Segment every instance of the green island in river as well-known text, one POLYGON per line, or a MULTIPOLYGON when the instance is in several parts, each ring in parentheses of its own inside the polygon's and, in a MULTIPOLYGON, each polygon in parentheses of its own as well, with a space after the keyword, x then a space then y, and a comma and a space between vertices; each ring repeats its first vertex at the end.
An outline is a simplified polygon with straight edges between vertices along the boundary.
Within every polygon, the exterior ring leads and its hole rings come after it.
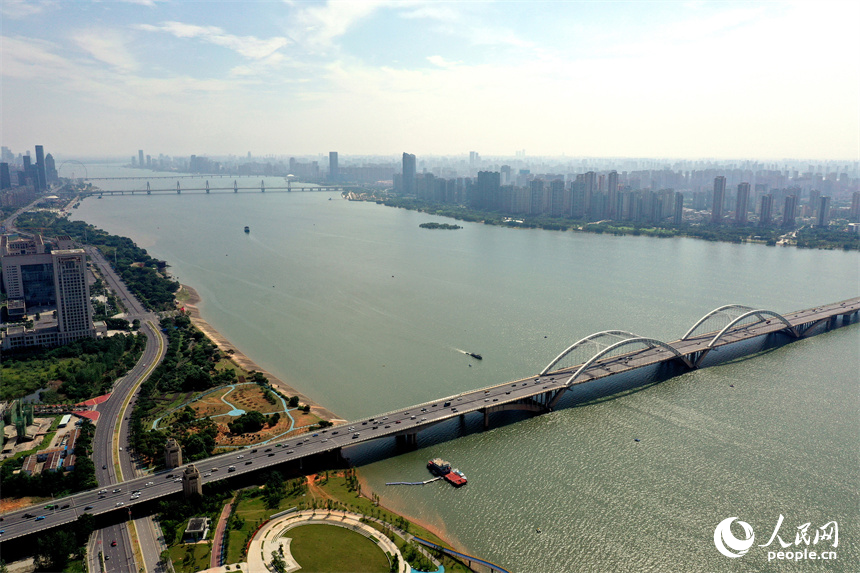
POLYGON ((453 230, 462 229, 460 225, 444 223, 429 222, 427 223, 423 223, 418 226, 421 228, 430 229, 434 229, 453 230))

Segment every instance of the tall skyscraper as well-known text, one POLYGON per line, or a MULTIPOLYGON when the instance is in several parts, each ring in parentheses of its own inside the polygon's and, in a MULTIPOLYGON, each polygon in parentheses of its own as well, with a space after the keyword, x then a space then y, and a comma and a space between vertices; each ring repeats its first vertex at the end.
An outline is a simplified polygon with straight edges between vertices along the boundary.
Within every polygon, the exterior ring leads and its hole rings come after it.
POLYGON ((723 216, 723 204, 725 195, 726 179, 724 176, 717 176, 714 181, 714 187, 712 207, 712 224, 720 224, 723 216))
POLYGON ((4 162, 0 164, 0 189, 4 189, 11 188, 11 175, 8 163, 4 162))
POLYGON ((819 204, 817 218, 817 227, 826 227, 829 225, 830 209, 830 202, 831 198, 828 196, 821 196, 819 199, 819 204))
POLYGON ((332 182, 337 182, 339 179, 338 156, 338 152, 334 151, 329 152, 329 180, 332 182))
POLYGON ((31 158, 29 154, 25 154, 22 158, 23 164, 23 170, 26 178, 32 178, 33 167, 31 163, 31 158))
POLYGON ((741 182, 737 188, 737 192, 735 210, 735 223, 738 225, 746 225, 747 221, 747 215, 750 191, 750 184, 747 182, 741 182))
POLYGON ((83 249, 71 249, 67 250, 56 250, 51 253, 54 270, 54 280, 56 293, 58 328, 60 335, 60 345, 77 339, 93 335, 92 312, 89 301, 89 289, 87 281, 86 255, 83 249))
POLYGON ((617 215, 617 204, 618 182, 618 172, 613 170, 609 172, 606 178, 606 182, 608 202, 607 216, 612 219, 615 219, 617 215))
POLYGON ((138 151, 138 163, 140 168, 142 168, 145 166, 144 159, 144 153, 142 149, 138 151))
POLYGON ((404 152, 402 158, 402 187, 404 195, 415 195, 416 157, 415 155, 404 152))
POLYGON ((45 163, 44 149, 42 145, 35 145, 36 159, 37 175, 38 183, 37 188, 43 191, 47 189, 47 175, 45 163))
POLYGON ((766 227, 772 225, 773 209, 773 194, 766 194, 761 196, 761 203, 759 219, 759 226, 766 227))
POLYGON ((852 201, 850 213, 850 218, 852 222, 856 223, 860 223, 860 191, 854 191, 852 197, 852 201))
POLYGON ((674 205, 673 220, 673 225, 681 225, 683 221, 683 213, 684 195, 681 193, 675 193, 674 205))
POLYGON ((535 179, 530 182, 530 201, 529 214, 536 215, 542 214, 545 212, 544 181, 539 179, 535 179))
POLYGON ((783 212, 783 219, 782 226, 785 228, 794 228, 796 223, 797 195, 790 195, 785 197, 785 200, 783 212))
POLYGON ((49 251, 39 235, 32 239, 16 239, 9 241, 10 237, 3 234, 0 238, 0 261, 2 265, 3 282, 10 304, 15 303, 23 312, 26 307, 56 306, 56 324, 27 331, 24 327, 10 327, 2 336, 2 349, 10 349, 31 346, 44 346, 61 345, 85 337, 95 337, 95 332, 89 298, 89 286, 87 282, 86 255, 84 249, 75 249, 71 240, 67 236, 56 239, 56 249, 49 251))

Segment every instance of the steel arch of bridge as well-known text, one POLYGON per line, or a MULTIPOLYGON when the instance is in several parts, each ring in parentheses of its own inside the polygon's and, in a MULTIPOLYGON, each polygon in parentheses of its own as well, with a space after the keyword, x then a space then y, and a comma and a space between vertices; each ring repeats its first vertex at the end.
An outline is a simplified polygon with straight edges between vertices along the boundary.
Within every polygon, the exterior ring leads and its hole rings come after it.
POLYGON ((676 357, 683 361, 689 367, 693 369, 693 365, 687 357, 671 345, 657 339, 642 337, 630 332, 617 330, 611 330, 592 334, 578 341, 566 349, 541 371, 540 376, 544 376, 564 358, 578 348, 601 337, 610 336, 625 336, 625 339, 610 345, 599 351, 587 361, 569 378, 567 385, 571 385, 578 375, 598 360, 607 354, 623 346, 630 344, 644 344, 650 348, 660 348, 668 350, 676 357))
POLYGON ((777 313, 761 309, 755 309, 745 313, 737 317, 733 320, 725 327, 708 343, 707 347, 712 348, 718 342, 720 338, 734 326, 741 321, 751 316, 757 316, 760 322, 765 320, 764 316, 771 316, 785 324, 789 332, 796 337, 797 336, 794 328, 789 321, 777 313))
POLYGON ((619 342, 603 349, 597 353, 581 366, 576 371, 568 380, 565 385, 569 387, 574 383, 577 377, 594 363, 607 354, 623 346, 631 344, 644 344, 650 348, 660 348, 669 350, 674 356, 682 361, 689 368, 695 367, 686 356, 670 345, 662 341, 655 339, 643 337, 633 337, 619 342))
POLYGON ((579 347, 591 342, 593 342, 599 338, 607 336, 622 336, 635 338, 639 337, 636 335, 627 331, 617 330, 609 330, 591 334, 586 337, 579 340, 567 348, 552 361, 541 371, 539 375, 542 376, 546 375, 556 364, 579 347))
POLYGON ((760 321, 764 321, 763 315, 767 315, 775 318, 784 324, 789 329, 793 328, 792 324, 780 314, 764 309, 755 309, 748 306, 736 304, 725 305, 713 310, 704 316, 689 329, 680 340, 688 340, 695 330, 714 316, 723 315, 730 317, 729 325, 722 329, 718 337, 740 321, 751 316, 758 316, 760 321), (741 311, 739 315, 735 312, 730 311, 741 311))

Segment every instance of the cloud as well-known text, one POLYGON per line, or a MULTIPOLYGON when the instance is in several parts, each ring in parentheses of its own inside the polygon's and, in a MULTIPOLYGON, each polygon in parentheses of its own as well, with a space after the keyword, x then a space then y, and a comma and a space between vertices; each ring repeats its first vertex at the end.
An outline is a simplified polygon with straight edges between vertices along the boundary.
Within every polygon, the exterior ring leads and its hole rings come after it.
POLYGON ((129 71, 136 69, 138 65, 134 58, 128 51, 125 44, 127 36, 116 30, 94 30, 79 32, 73 35, 71 39, 76 45, 97 60, 105 63, 120 70, 129 71))
POLYGON ((232 50, 246 58, 253 60, 263 60, 269 58, 280 49, 291 42, 287 37, 276 37, 266 40, 262 40, 252 36, 239 36, 228 34, 220 27, 212 26, 200 26, 173 21, 168 21, 156 26, 144 24, 137 26, 141 30, 153 32, 163 32, 171 34, 178 38, 194 38, 232 50))
POLYGON ((0 3, 0 15, 14 19, 22 19, 42 12, 47 8, 53 5, 55 2, 38 2, 23 0, 3 0, 0 3))
POLYGON ((428 56, 427 59, 429 62, 441 68, 452 68, 462 63, 461 61, 449 61, 445 60, 442 56, 436 55, 428 56))

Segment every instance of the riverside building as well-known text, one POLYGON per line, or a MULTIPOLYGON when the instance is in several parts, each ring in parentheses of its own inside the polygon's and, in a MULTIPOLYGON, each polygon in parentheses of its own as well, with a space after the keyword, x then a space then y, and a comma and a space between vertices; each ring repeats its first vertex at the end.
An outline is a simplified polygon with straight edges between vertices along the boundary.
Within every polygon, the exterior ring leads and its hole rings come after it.
POLYGON ((76 248, 69 237, 57 237, 53 249, 48 249, 41 236, 37 235, 33 238, 13 238, 4 234, 0 239, 0 262, 2 266, 3 285, 8 299, 9 319, 27 318, 28 313, 41 315, 31 327, 12 324, 8 325, 0 343, 3 350, 9 350, 31 346, 53 346, 66 344, 81 338, 96 336, 96 329, 93 323, 88 281, 86 252, 82 249, 76 248))

